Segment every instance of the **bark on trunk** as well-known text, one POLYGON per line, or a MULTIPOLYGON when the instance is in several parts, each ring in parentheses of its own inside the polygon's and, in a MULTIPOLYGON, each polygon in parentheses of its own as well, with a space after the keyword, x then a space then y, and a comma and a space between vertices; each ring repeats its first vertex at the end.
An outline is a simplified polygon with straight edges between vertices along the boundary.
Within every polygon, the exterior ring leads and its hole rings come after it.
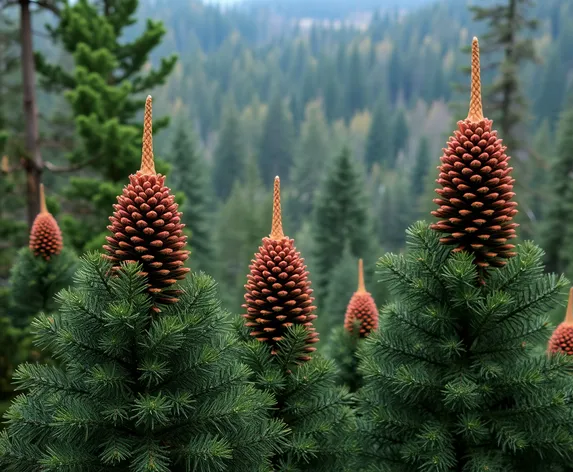
POLYGON ((27 187, 27 220, 30 227, 40 210, 39 185, 40 187, 43 164, 39 146, 38 114, 36 105, 35 86, 35 66, 33 50, 33 42, 30 7, 30 0, 20 0, 21 10, 20 20, 21 24, 20 30, 21 36, 21 60, 23 87, 23 101, 25 124, 25 134, 26 162, 25 166, 27 187))

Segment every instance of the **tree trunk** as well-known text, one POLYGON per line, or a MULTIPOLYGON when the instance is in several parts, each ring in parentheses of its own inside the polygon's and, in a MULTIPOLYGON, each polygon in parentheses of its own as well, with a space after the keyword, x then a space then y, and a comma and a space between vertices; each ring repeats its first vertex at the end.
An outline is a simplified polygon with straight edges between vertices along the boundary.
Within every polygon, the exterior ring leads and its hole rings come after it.
POLYGON ((35 66, 33 50, 33 42, 30 7, 30 0, 20 0, 21 10, 20 18, 21 24, 20 30, 21 36, 21 60, 23 87, 23 101, 25 125, 25 146, 26 152, 25 163, 27 190, 27 220, 30 227, 40 210, 39 191, 43 163, 39 147, 38 114, 36 105, 35 86, 35 66))

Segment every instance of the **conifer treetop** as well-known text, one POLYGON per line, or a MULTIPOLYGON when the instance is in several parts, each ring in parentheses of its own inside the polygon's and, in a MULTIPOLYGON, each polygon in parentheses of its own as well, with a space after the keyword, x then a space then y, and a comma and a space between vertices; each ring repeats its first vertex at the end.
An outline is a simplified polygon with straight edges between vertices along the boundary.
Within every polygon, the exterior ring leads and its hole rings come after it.
POLYGON ((358 288, 356 293, 365 293, 367 292, 365 286, 364 277, 363 264, 363 260, 359 258, 358 265, 358 288))
POLYGON ((152 99, 151 95, 148 95, 145 102, 144 123, 143 130, 142 147, 141 174, 148 175, 156 175, 154 162, 152 128, 152 99))
POLYGON ((470 97, 469 112, 466 120, 473 122, 478 122, 484 119, 482 104, 480 69, 480 64, 479 45, 478 38, 474 36, 472 43, 471 74, 471 86, 470 97))
POLYGON ((284 238, 285 236, 283 231, 282 222, 281 199, 280 198, 280 179, 277 175, 274 180, 273 208, 272 229, 269 237, 273 240, 279 240, 284 238))
POLYGON ((46 203, 45 194, 44 184, 42 183, 39 190, 40 194, 40 213, 44 214, 49 213, 46 203))

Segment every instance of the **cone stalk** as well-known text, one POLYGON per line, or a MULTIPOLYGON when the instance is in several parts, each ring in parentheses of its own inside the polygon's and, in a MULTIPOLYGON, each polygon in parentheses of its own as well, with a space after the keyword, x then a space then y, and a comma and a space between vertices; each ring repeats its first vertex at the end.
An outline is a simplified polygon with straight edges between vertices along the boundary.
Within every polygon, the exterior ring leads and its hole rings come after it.
POLYGON ((363 260, 359 258, 358 265, 358 286, 356 294, 357 293, 366 293, 365 283, 364 281, 363 260))
POLYGON ((273 205, 273 212, 272 227, 270 235, 270 239, 279 240, 285 237, 284 234, 282 224, 281 195, 280 197, 280 179, 277 175, 274 180, 273 205))
POLYGON ((154 175, 156 174, 154 162, 152 128, 152 99, 151 95, 148 95, 145 103, 144 122, 142 144, 142 153, 141 168, 140 172, 144 175, 154 175))
POLYGON ((480 55, 478 38, 474 36, 472 43, 471 74, 471 84, 470 99, 469 112, 466 120, 473 122, 478 122, 484 119, 482 105, 481 83, 480 72, 480 55))

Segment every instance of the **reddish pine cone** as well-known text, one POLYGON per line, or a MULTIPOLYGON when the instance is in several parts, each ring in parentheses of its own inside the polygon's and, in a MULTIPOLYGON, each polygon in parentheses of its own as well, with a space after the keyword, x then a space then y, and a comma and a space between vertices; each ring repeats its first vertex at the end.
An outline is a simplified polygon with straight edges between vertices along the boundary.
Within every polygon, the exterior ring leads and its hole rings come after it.
POLYGON ((169 288, 178 281, 184 279, 190 269, 183 267, 189 252, 183 249, 186 242, 178 206, 169 188, 164 186, 165 177, 155 172, 152 136, 152 99, 149 95, 146 100, 145 107, 142 148, 142 159, 141 170, 134 175, 129 176, 130 184, 125 187, 114 207, 115 211, 110 219, 112 224, 107 227, 114 235, 106 238, 109 244, 103 247, 108 253, 107 258, 113 262, 116 270, 122 262, 136 262, 141 264, 143 268, 142 273, 148 278, 148 290, 154 301, 153 310, 160 311, 157 305, 177 303, 181 291, 169 288))
POLYGON ((263 243, 255 257, 251 262, 250 272, 247 276, 246 292, 245 297, 246 302, 242 307, 247 309, 247 314, 243 315, 247 320, 246 325, 250 330, 250 335, 255 337, 260 341, 268 343, 274 347, 283 337, 289 327, 295 324, 304 325, 309 331, 307 352, 312 352, 316 349, 310 345, 318 342, 318 336, 312 322, 316 317, 313 313, 316 307, 312 306, 314 300, 304 260, 296 250, 293 239, 284 237, 279 240, 268 238, 263 238, 263 243))
POLYGON ((374 301, 370 293, 366 292, 362 293, 357 292, 353 294, 346 311, 344 325, 346 330, 352 333, 354 329, 354 325, 356 321, 359 321, 359 337, 365 337, 378 328, 378 312, 374 301))
MULTIPOLYGON (((303 352, 310 353, 317 349, 311 345, 319 341, 318 334, 312 322, 317 316, 313 314, 314 310, 312 292, 304 260, 296 250, 293 240, 283 235, 280 202, 280 182, 277 176, 274 186, 274 205, 272 231, 269 237, 263 238, 262 244, 251 263, 250 272, 247 276, 246 293, 244 297, 246 302, 243 306, 248 312, 243 315, 251 336, 272 346, 272 353, 276 355, 276 345, 287 332, 288 328, 296 324, 305 326, 308 331, 307 344, 303 352)), ((299 357, 300 362, 310 360, 310 356, 306 355, 299 357)))
POLYGON ((567 322, 563 322, 557 327, 550 338, 548 348, 549 352, 554 354, 560 352, 569 355, 573 355, 573 324, 567 322))
POLYGON ((40 186, 40 198, 41 210, 35 219, 30 233, 29 246, 31 250, 36 257, 41 257, 46 260, 50 260, 52 256, 59 255, 63 248, 63 241, 61 231, 54 217, 48 212, 45 201, 44 190, 43 183, 40 186))
POLYGON ((359 337, 365 337, 378 327, 378 313, 376 305, 370 293, 366 291, 364 279, 363 260, 359 258, 358 267, 358 289, 353 295, 347 307, 344 324, 345 328, 348 332, 353 333, 357 320, 359 323, 359 337))
POLYGON ((458 122, 458 129, 450 139, 441 159, 440 173, 437 181, 443 188, 435 190, 441 197, 433 200, 441 208, 431 213, 442 220, 430 226, 435 230, 449 235, 439 240, 445 244, 458 246, 454 251, 467 251, 475 256, 475 263, 481 267, 493 266, 498 267, 505 265, 506 259, 515 255, 514 246, 507 241, 516 237, 515 229, 518 225, 510 221, 517 213, 517 203, 510 201, 514 196, 509 158, 505 153, 505 149, 492 126, 492 121, 483 117, 481 106, 481 85, 479 81, 479 47, 474 37, 472 68, 472 91, 468 119, 458 122))
POLYGON ((169 304, 177 302, 180 291, 169 289, 176 281, 184 279, 190 269, 183 266, 188 257, 188 251, 182 249, 186 242, 178 206, 169 188, 164 186, 165 177, 160 174, 149 175, 139 172, 129 177, 130 184, 125 186, 114 207, 115 211, 110 218, 111 224, 107 227, 113 235, 106 238, 109 244, 104 247, 108 254, 107 258, 113 262, 116 268, 123 262, 134 261, 142 264, 144 274, 148 279, 148 290, 157 304, 169 304))
POLYGON ((569 292, 569 298, 566 313, 565 320, 556 328, 551 337, 548 344, 548 351, 553 354, 561 352, 567 355, 573 355, 573 286, 569 292))

